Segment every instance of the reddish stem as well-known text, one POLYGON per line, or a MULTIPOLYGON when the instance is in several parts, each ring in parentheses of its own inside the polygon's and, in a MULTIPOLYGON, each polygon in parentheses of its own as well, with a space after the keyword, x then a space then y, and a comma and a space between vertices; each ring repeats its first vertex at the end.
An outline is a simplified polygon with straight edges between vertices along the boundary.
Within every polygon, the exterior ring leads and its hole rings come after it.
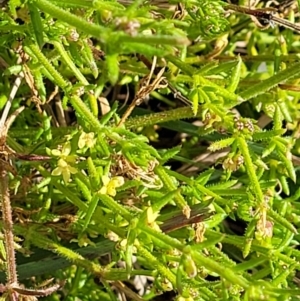
POLYGON ((8 181, 8 175, 6 169, 6 163, 0 160, 0 198, 2 206, 3 219, 4 237, 5 248, 6 252, 7 268, 7 283, 8 287, 13 284, 13 285, 17 285, 18 283, 16 267, 16 263, 14 246, 13 225, 12 214, 12 210, 10 200, 9 188, 8 181))

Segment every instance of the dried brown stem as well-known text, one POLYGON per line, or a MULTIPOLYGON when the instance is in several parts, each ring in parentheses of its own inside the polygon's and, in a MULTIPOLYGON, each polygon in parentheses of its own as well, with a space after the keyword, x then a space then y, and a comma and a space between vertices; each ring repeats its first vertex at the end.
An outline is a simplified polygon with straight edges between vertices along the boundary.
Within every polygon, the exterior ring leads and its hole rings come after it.
POLYGON ((7 282, 8 286, 14 285, 18 284, 15 255, 14 245, 13 228, 12 211, 10 199, 8 180, 8 174, 6 170, 6 163, 0 160, 0 195, 2 206, 3 221, 4 233, 4 240, 6 252, 7 266, 7 282))
POLYGON ((50 295, 55 292, 59 289, 63 287, 65 283, 65 281, 60 282, 62 283, 58 283, 53 285, 49 287, 45 287, 41 289, 28 289, 17 286, 13 287, 13 289, 21 295, 25 296, 29 296, 44 297, 50 295))
POLYGON ((225 6, 226 11, 227 10, 232 10, 236 12, 249 15, 254 17, 260 19, 264 20, 271 24, 271 22, 274 22, 286 28, 288 28, 297 32, 300 32, 300 26, 284 19, 278 17, 273 14, 273 10, 255 9, 253 9, 237 5, 231 4, 229 4, 225 6))
POLYGON ((150 74, 143 78, 140 83, 140 87, 134 99, 126 111, 123 115, 118 125, 119 128, 126 120, 132 112, 136 105, 140 105, 143 100, 153 91, 159 88, 165 87, 167 85, 162 85, 162 81, 164 80, 163 74, 166 68, 162 68, 158 73, 155 78, 151 82, 152 76, 154 73, 156 62, 156 58, 155 58, 152 65, 150 72, 150 74))

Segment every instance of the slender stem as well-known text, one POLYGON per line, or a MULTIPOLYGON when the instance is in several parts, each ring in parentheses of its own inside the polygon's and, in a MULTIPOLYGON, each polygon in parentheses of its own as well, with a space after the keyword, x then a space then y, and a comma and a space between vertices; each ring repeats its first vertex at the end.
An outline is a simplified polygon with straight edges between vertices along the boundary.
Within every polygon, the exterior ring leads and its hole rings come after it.
MULTIPOLYGON (((2 129, 4 125, 10 110, 11 106, 12 106, 12 102, 21 84, 22 80, 24 77, 24 73, 22 70, 16 78, 14 83, 8 100, 5 106, 0 122, 0 129, 2 129)), ((22 59, 20 56, 16 64, 21 64, 22 60, 22 59)))
MULTIPOLYGON (((146 126, 153 125, 157 123, 162 123, 177 120, 190 118, 194 118, 196 116, 195 115, 190 107, 182 107, 176 109, 162 112, 142 115, 133 117, 127 120, 125 124, 127 129, 136 128, 140 127, 141 126, 146 126)), ((202 111, 199 110, 197 116, 201 116, 202 111)))
POLYGON ((39 0, 33 2, 40 10, 66 23, 79 29, 87 34, 97 37, 101 43, 107 42, 110 34, 110 30, 102 26, 95 24, 89 22, 84 19, 73 14, 67 10, 63 9, 58 6, 54 5, 51 1, 43 0, 39 0))
POLYGON ((16 263, 14 245, 13 229, 12 210, 10 200, 8 180, 8 174, 6 170, 5 162, 0 161, 0 197, 2 205, 3 219, 4 237, 5 247, 7 259, 7 279, 8 285, 14 284, 15 286, 18 282, 16 268, 16 263))
MULTIPOLYGON (((242 56, 241 58, 243 62, 253 61, 257 62, 262 62, 266 61, 269 62, 273 62, 274 60, 274 55, 258 55, 254 56, 250 55, 244 55, 246 56, 242 56)), ((289 62, 287 63, 293 62, 297 62, 299 59, 299 54, 291 54, 287 55, 281 55, 280 58, 282 62, 289 62)), ((218 61, 230 61, 234 58, 232 56, 228 56, 221 55, 216 57, 216 59, 218 59, 218 61)), ((196 63, 200 60, 196 61, 191 61, 189 62, 196 63)))
POLYGON ((296 24, 281 18, 274 16, 272 16, 272 22, 273 20, 276 24, 277 23, 282 26, 298 32, 300 32, 300 26, 296 24))
POLYGON ((264 93, 274 87, 285 82, 286 81, 291 78, 294 78, 300 74, 300 64, 299 62, 292 65, 288 68, 280 71, 276 74, 254 85, 253 85, 240 93, 241 98, 243 98, 245 102, 246 101, 254 97, 264 93))
POLYGON ((251 15, 257 18, 265 20, 270 22, 274 22, 282 26, 298 32, 300 32, 300 26, 291 22, 273 15, 271 11, 267 11, 259 9, 252 9, 245 7, 232 4, 230 4, 225 6, 225 9, 228 9, 233 10, 240 13, 251 15))
POLYGON ((273 16, 272 15, 270 12, 264 10, 254 9, 249 8, 237 5, 231 4, 229 4, 225 6, 225 9, 228 9, 233 10, 237 12, 250 15, 267 20, 271 20, 273 16))
POLYGON ((66 64, 72 71, 78 80, 84 85, 88 85, 89 83, 87 80, 76 66, 75 64, 69 55, 66 51, 61 43, 53 40, 51 42, 54 46, 60 55, 63 60, 64 60, 66 64))
POLYGON ((195 251, 192 251, 192 256, 195 261, 199 266, 203 266, 207 269, 212 271, 216 273, 225 279, 236 285, 238 285, 244 288, 248 288, 249 287, 249 283, 247 279, 246 279, 241 275, 232 271, 231 269, 224 266, 206 256, 205 256, 199 252, 195 251))
POLYGON ((60 87, 63 89, 65 89, 68 87, 68 83, 62 76, 54 67, 45 56, 41 51, 37 45, 32 43, 32 44, 29 45, 24 47, 25 51, 29 48, 39 61, 53 78, 54 82, 60 87))
POLYGON ((95 131, 99 132, 103 131, 103 127, 98 120, 92 113, 86 105, 81 99, 79 96, 75 95, 74 95, 70 97, 70 102, 75 109, 81 116, 84 120, 86 120, 90 125, 92 129, 93 127, 95 131))
POLYGON ((166 265, 160 263, 160 261, 151 253, 145 248, 138 244, 139 245, 136 245, 137 248, 142 257, 144 257, 147 261, 153 268, 158 270, 162 276, 166 277, 171 283, 174 286, 172 287, 176 287, 176 277, 166 265))

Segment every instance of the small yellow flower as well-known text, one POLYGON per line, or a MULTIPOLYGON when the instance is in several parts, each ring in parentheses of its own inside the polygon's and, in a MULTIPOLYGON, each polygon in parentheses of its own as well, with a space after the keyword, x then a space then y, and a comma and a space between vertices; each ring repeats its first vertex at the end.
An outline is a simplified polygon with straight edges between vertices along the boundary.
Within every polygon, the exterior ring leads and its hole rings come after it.
POLYGON ((176 301, 194 301, 194 298, 190 297, 185 297, 179 296, 176 301))
POLYGON ((69 155, 71 152, 71 144, 72 143, 68 142, 64 144, 62 150, 54 149, 51 151, 52 155, 56 156, 65 161, 69 163, 75 163, 76 159, 76 156, 74 155, 69 155))
POLYGON ((78 143, 78 147, 81 149, 85 147, 91 148, 95 145, 96 141, 96 139, 94 137, 94 132, 87 133, 83 132, 82 133, 79 138, 78 143))
POLYGON ((161 232, 161 230, 157 223, 156 222, 157 216, 158 218, 159 213, 157 212, 154 213, 152 207, 148 207, 147 210, 147 222, 148 226, 155 230, 159 232, 161 232))
POLYGON ((116 194, 116 189, 124 184, 124 178, 119 176, 114 177, 110 179, 107 175, 103 175, 105 176, 102 176, 102 180, 103 186, 99 191, 100 194, 106 194, 111 196, 115 196, 116 194))
POLYGON ((59 159, 58 162, 58 167, 56 168, 52 171, 52 175, 57 176, 58 176, 62 175, 65 183, 68 183, 70 179, 70 175, 73 174, 77 173, 77 169, 69 165, 65 160, 61 159, 59 159))
POLYGON ((71 242, 77 242, 80 247, 85 247, 90 245, 92 246, 96 246, 96 244, 89 239, 87 235, 88 234, 83 234, 77 239, 72 239, 71 242))

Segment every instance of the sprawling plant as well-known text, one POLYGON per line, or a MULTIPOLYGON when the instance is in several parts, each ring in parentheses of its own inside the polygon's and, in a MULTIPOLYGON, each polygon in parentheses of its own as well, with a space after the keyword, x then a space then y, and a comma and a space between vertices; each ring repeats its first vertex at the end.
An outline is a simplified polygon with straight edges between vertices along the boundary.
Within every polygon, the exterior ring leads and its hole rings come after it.
POLYGON ((297 173, 299 162, 299 81, 300 75, 298 26, 294 25, 300 1, 241 1, 237 3, 214 0, 168 1, 13 0, 1 1, 0 24, 0 164, 1 225, 0 291, 6 300, 30 300, 45 297, 49 300, 151 300, 193 300, 297 300, 299 293, 297 273, 299 268, 298 229, 300 224, 298 199, 300 195, 297 173))

